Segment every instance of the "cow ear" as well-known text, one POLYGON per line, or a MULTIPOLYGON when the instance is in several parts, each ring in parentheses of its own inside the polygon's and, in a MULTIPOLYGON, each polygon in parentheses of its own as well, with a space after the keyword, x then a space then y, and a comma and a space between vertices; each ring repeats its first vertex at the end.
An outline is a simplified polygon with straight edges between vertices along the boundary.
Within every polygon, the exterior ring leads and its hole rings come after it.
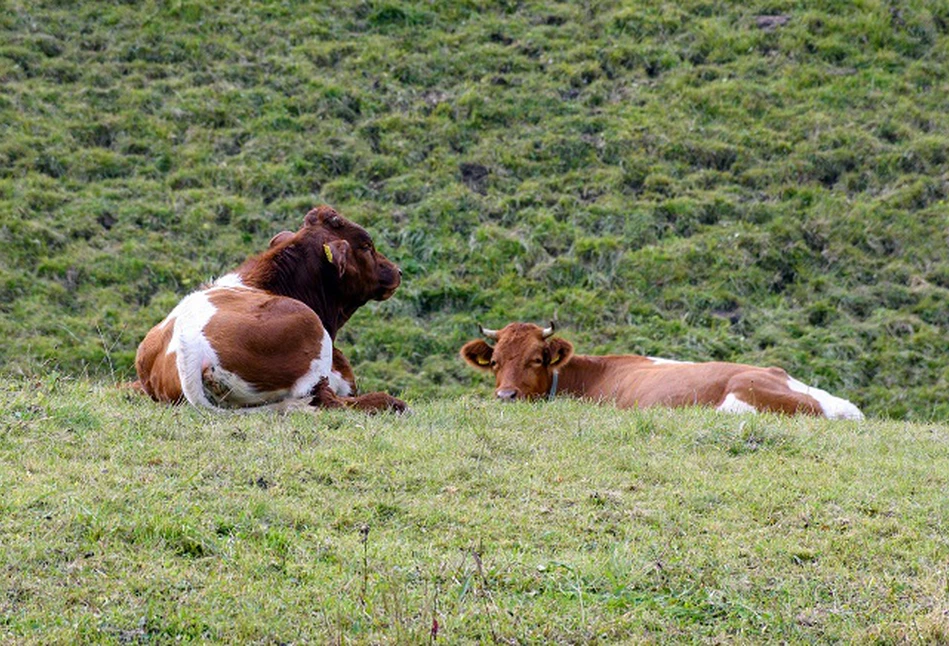
POLYGON ((493 348, 485 342, 481 340, 474 340, 467 343, 461 348, 460 353, 461 357, 468 363, 477 369, 488 370, 491 366, 491 360, 493 353, 493 348))
POLYGON ((323 252, 327 261, 336 267, 340 278, 343 277, 350 260, 351 252, 351 248, 348 242, 344 240, 335 240, 328 243, 323 243, 323 252))
POLYGON ((547 347, 549 355, 549 366, 560 367, 569 361, 573 354, 573 347, 570 342, 560 338, 553 338, 547 342, 547 347))
POLYGON ((304 219, 304 224, 310 227, 325 224, 335 228, 339 226, 340 222, 340 215, 332 208, 325 205, 321 205, 308 212, 304 219))
POLYGON ((293 237, 294 233, 290 231, 283 231, 272 237, 268 246, 273 247, 284 242, 290 238, 293 237))

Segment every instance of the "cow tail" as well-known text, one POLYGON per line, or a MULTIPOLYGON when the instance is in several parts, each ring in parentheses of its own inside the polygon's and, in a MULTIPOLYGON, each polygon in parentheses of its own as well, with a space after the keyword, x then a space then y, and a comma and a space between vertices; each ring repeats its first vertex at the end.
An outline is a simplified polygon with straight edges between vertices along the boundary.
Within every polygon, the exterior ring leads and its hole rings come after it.
POLYGON ((179 325, 179 321, 175 321, 176 328, 174 334, 179 337, 178 349, 176 359, 176 364, 183 393, 186 399, 194 406, 219 411, 225 410, 211 402, 206 393, 203 382, 203 371, 206 366, 217 361, 214 352, 203 335, 199 335, 195 338, 186 337, 179 325))

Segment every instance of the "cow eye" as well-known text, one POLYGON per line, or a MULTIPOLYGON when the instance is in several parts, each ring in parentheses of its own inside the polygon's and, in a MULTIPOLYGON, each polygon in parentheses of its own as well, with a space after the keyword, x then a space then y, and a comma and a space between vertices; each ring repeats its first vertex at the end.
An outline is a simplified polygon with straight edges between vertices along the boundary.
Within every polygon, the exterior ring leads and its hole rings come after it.
POLYGON ((490 364, 491 368, 496 368, 498 364, 499 363, 495 360, 491 360, 490 364))
POLYGON ((538 358, 534 358, 531 363, 534 365, 540 365, 543 363, 542 359, 538 358))

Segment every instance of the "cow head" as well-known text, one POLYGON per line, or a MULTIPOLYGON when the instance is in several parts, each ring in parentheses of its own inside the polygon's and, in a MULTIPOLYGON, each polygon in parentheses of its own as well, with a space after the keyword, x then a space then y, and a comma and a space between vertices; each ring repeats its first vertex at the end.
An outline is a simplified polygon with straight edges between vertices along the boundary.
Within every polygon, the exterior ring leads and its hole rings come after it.
POLYGON ((309 245, 316 247, 323 260, 334 268, 339 281, 341 290, 353 300, 384 300, 390 298, 401 283, 401 269, 376 250, 372 239, 366 230, 344 218, 329 206, 321 206, 309 211, 304 220, 304 228, 296 235, 305 237, 309 245))
POLYGON ((295 232, 283 231, 273 237, 267 250, 245 261, 236 271, 243 284, 302 301, 317 313, 332 338, 358 308, 371 300, 384 300, 390 297, 401 284, 401 271, 397 266, 378 252, 366 230, 343 217, 329 206, 320 206, 306 214, 302 228, 295 232))
POLYGON ((302 228, 296 232, 282 231, 272 238, 267 251, 247 261, 237 270, 245 284, 293 297, 313 305, 307 295, 314 291, 324 293, 329 289, 346 308, 360 306, 371 300, 385 300, 393 294, 401 283, 401 271, 397 266, 376 250, 373 241, 365 229, 351 222, 326 205, 311 210, 305 217, 302 228))
POLYGON ((547 396, 554 379, 554 373, 569 361, 573 353, 573 347, 568 341, 558 338, 550 338, 554 332, 554 323, 548 329, 526 323, 512 323, 498 331, 481 328, 482 333, 488 338, 497 341, 493 347, 482 340, 473 340, 464 345, 460 352, 463 359, 475 368, 493 371, 496 381, 496 397, 503 401, 522 399, 535 399, 547 396))

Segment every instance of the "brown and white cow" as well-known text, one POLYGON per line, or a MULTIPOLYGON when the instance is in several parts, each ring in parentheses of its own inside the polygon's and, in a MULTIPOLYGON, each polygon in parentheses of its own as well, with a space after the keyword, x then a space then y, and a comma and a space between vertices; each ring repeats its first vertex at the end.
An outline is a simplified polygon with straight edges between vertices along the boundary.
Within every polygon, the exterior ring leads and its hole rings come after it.
POLYGON ((322 206, 309 212, 298 232, 284 231, 273 238, 268 249, 207 286, 185 297, 160 324, 153 327, 139 346, 135 360, 139 381, 134 385, 158 401, 176 403, 185 400, 196 406, 218 409, 285 408, 300 404, 332 407, 347 406, 368 410, 406 410, 402 401, 382 392, 355 396, 355 382, 349 362, 333 345, 337 333, 359 307, 371 300, 386 300, 400 285, 401 270, 374 248, 372 239, 364 229, 342 217, 330 207, 322 206))
POLYGON ((482 340, 471 340, 460 349, 461 358, 476 368, 493 372, 496 379, 496 397, 503 401, 549 397, 561 394, 601 401, 611 401, 621 408, 660 406, 676 407, 697 405, 713 407, 726 412, 770 412, 824 416, 830 418, 863 419, 862 412, 853 404, 817 388, 810 387, 789 376, 783 369, 722 362, 683 362, 636 355, 585 356, 573 354, 573 345, 561 338, 552 338, 554 325, 544 329, 532 324, 512 323, 498 331, 481 328, 483 335, 497 342, 493 347, 482 340))

